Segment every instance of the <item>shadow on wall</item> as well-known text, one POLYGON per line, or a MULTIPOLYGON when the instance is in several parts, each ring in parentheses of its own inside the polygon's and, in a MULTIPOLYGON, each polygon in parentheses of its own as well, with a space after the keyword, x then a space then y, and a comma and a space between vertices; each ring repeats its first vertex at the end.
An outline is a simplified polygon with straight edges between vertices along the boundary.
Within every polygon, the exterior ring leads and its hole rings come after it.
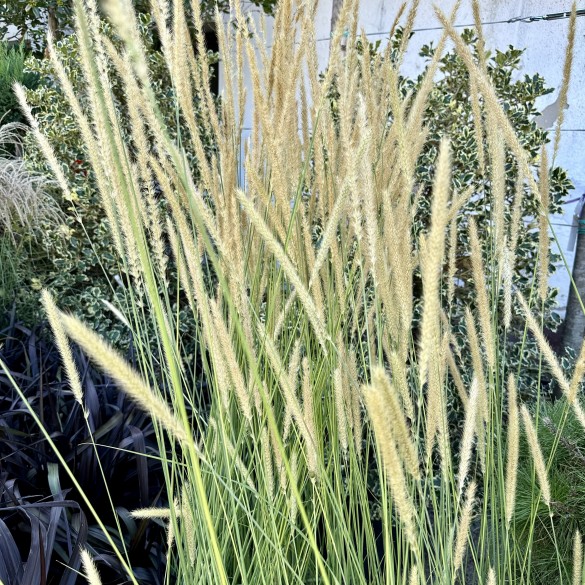
MULTIPOLYGON (((560 110, 560 93, 556 100, 544 108, 540 114, 535 117, 535 121, 538 126, 544 130, 551 129, 554 125, 559 116, 560 110)), ((569 109, 569 105, 567 102, 565 109, 569 109)))

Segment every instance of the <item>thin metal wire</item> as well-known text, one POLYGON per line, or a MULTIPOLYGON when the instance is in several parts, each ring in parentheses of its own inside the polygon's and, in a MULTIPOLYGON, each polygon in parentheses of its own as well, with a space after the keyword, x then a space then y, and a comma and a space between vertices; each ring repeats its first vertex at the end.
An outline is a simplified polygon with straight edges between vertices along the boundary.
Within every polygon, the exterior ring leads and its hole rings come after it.
MULTIPOLYGON (((483 26, 495 25, 502 24, 512 24, 519 23, 528 24, 541 21, 552 21, 566 19, 570 17, 571 13, 569 10, 568 12, 554 13, 536 16, 519 16, 504 20, 488 21, 480 23, 483 26)), ((412 32, 421 32, 443 30, 443 26, 437 26, 433 27, 412 28, 412 32)), ((453 28, 471 28, 475 27, 475 23, 469 23, 465 24, 455 24, 453 28)), ((388 31, 384 32, 366 33, 366 37, 375 36, 388 36, 388 31)), ((585 16, 585 9, 580 9, 576 11, 577 17, 585 16)), ((324 37, 316 40, 319 42, 330 40, 330 37, 324 37)))

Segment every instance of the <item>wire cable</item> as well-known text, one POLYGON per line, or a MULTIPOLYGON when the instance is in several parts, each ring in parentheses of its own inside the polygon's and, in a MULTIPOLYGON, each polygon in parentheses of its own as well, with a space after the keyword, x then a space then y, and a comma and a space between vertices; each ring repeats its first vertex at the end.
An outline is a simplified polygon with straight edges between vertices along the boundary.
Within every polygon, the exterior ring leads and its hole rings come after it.
MULTIPOLYGON (((570 18, 571 12, 567 12, 553 13, 535 16, 519 16, 504 20, 486 21, 481 23, 482 26, 519 23, 528 24, 536 22, 560 20, 570 18)), ((413 28, 411 32, 422 32, 443 30, 443 26, 436 26, 432 27, 413 28)), ((469 23, 465 24, 455 24, 453 28, 471 28, 475 27, 475 23, 469 23)), ((373 33, 366 33, 366 37, 375 36, 386 36, 389 32, 377 32, 373 33)), ((585 9, 580 9, 576 11, 576 17, 581 17, 585 16, 585 9)), ((325 37, 316 40, 319 42, 330 40, 330 37, 325 37)))

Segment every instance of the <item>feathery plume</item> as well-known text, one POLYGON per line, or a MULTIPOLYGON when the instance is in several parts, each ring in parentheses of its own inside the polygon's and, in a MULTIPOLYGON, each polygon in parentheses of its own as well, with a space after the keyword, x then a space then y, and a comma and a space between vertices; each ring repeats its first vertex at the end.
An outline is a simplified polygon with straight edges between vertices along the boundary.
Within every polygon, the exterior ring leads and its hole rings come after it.
POLYGON ((454 216, 450 223, 449 232, 448 274, 447 275, 447 301, 450 307, 453 303, 455 290, 455 282, 457 267, 457 238, 458 240, 457 220, 454 216))
POLYGON ((464 407, 467 408, 469 400, 465 386, 454 357, 451 347, 447 347, 446 358, 448 367, 456 387, 459 396, 461 400, 464 407))
POLYGON ((171 516, 171 510, 168 508, 158 508, 152 507, 150 508, 144 508, 132 510, 130 513, 131 517, 138 519, 169 519, 171 516))
MULTIPOLYGON (((289 517, 291 524, 295 525, 297 517, 298 511, 298 507, 297 500, 293 491, 291 489, 291 493, 289 499, 289 517)), ((298 481, 298 452, 294 451, 292 455, 290 460, 291 474, 291 484, 297 485, 298 481)))
POLYGON ((466 549, 469 536, 469 531, 473 515, 473 509, 475 501, 476 484, 473 480, 469 485, 466 492, 466 500, 463 508, 461 514, 457 531, 457 535, 454 552, 454 572, 456 573, 461 568, 466 549))
POLYGON ((496 585, 496 579, 495 572, 493 567, 490 567, 488 574, 487 585, 496 585))
POLYGON ((80 552, 82 562, 86 578, 88 582, 88 585, 102 585, 102 582, 95 564, 89 553, 86 549, 82 549, 80 552))
POLYGON ((287 471, 284 462, 281 449, 278 443, 278 433, 269 428, 271 446, 275 462, 275 468, 277 475, 278 473, 279 486, 283 494, 286 495, 287 481, 288 483, 287 471))
POLYGON ((449 443, 449 432, 448 428, 444 379, 446 358, 445 358, 449 335, 445 333, 442 340, 438 341, 438 347, 433 350, 433 361, 429 370, 426 412, 426 424, 425 453, 427 462, 431 462, 432 451, 436 441, 439 449, 441 460, 441 471, 447 475, 451 459, 449 443))
POLYGON ((585 430, 585 412, 581 406, 578 400, 576 399, 573 404, 573 409, 577 418, 585 430))
POLYGON ((466 407, 464 427, 461 445, 459 461, 458 479, 459 497, 461 497, 469 469, 476 428, 476 423, 478 400, 478 387, 477 378, 474 376, 468 403, 466 407))
POLYGON ((250 423, 252 419, 252 410, 248 388, 246 384, 242 370, 238 362, 230 334, 218 303, 211 298, 209 304, 214 326, 216 333, 218 344, 225 359, 227 367, 227 375, 231 378, 237 399, 238 403, 245 418, 250 423))
POLYGON ((403 15, 407 7, 407 3, 403 2, 399 7, 398 11, 395 16, 391 27, 390 28, 390 33, 388 38, 393 38, 396 30, 403 15))
POLYGON ((506 187, 506 167, 505 145, 501 139, 496 124, 488 113, 487 135, 488 141, 488 148, 491 166, 490 181, 491 185, 492 219, 494 227, 494 245, 496 260, 500 262, 505 234, 505 224, 504 219, 506 187))
POLYGON ((187 445, 193 443, 193 438, 187 434, 182 424, 172 412, 167 403, 157 396, 139 374, 133 370, 121 356, 98 335, 76 318, 59 312, 58 316, 61 321, 68 336, 83 349, 92 360, 102 369, 107 372, 134 401, 142 408, 148 412, 168 431, 170 435, 183 444, 187 445))
POLYGON ((474 373, 474 379, 476 380, 478 391, 478 416, 476 416, 476 432, 478 440, 478 450, 482 471, 485 472, 486 456, 486 428, 485 423, 488 423, 490 414, 489 409, 489 402, 487 394, 485 377, 483 367, 483 362, 481 357, 479 341, 474 319, 468 306, 466 307, 465 320, 474 373))
POLYGON ((403 410, 401 406, 395 389, 388 379, 383 367, 375 367, 372 371, 372 387, 377 388, 383 392, 386 415, 391 426, 393 436, 406 468, 413 477, 418 479, 420 476, 419 458, 417 449, 415 445, 403 410))
POLYGON ((357 455, 361 460, 362 450, 362 435, 363 433, 361 395, 358 385, 358 376, 356 355, 355 350, 351 349, 348 356, 347 373, 348 384, 350 388, 351 395, 350 397, 351 405, 352 431, 354 440, 354 444, 357 455))
POLYGON ((506 521, 509 527, 514 512, 516 492, 518 465, 519 447, 519 439, 520 433, 518 411, 516 383, 514 376, 510 373, 508 381, 508 422, 507 445, 506 480, 505 482, 506 498, 506 521))
POLYGON ((116 249, 119 255, 123 257, 123 251, 120 232, 115 209, 115 202, 112 197, 112 193, 103 164, 103 155, 98 141, 92 130, 89 122, 83 111, 72 84, 61 62, 53 45, 52 35, 48 34, 47 40, 50 60, 59 81, 60 86, 68 101, 74 115, 75 120, 78 125, 94 171, 103 206, 107 216, 116 249))
POLYGON ((510 222, 510 234, 509 249, 512 255, 511 258, 511 270, 514 271, 515 262, 515 258, 520 228, 524 225, 521 219, 522 205, 524 197, 525 183, 520 174, 516 179, 514 200, 510 222))
POLYGON ((25 90, 22 85, 15 83, 13 87, 14 92, 19 102, 20 106, 39 145, 43 154, 47 160, 56 179, 64 195, 68 197, 71 192, 69 185, 63 173, 61 165, 57 159, 53 149, 50 144, 45 135, 41 133, 38 123, 33 115, 30 107, 27 102, 25 90))
POLYGON ((426 241, 426 253, 421 267, 423 278, 423 311, 421 323, 421 338, 419 360, 419 376, 421 386, 425 383, 433 354, 440 343, 440 286, 443 261, 445 238, 445 229, 447 224, 451 174, 451 163, 450 146, 448 141, 443 140, 440 146, 433 190, 433 200, 431 212, 431 227, 426 241))
POLYGON ((263 472, 267 494, 271 500, 274 498, 274 473, 270 442, 267 429, 263 427, 261 434, 261 444, 263 468, 263 472))
POLYGON ((576 15, 577 5, 576 0, 574 0, 572 6, 571 14, 569 22, 569 27, 563 72, 563 76, 561 88, 558 101, 559 113, 555 130, 553 161, 555 160, 557 155, 561 137, 561 128, 564 121, 564 111, 567 105, 567 99, 570 82, 574 51, 576 28, 576 15))
POLYGON ((137 519, 159 519, 168 520, 166 528, 168 555, 170 555, 175 536, 174 524, 172 520, 172 512, 174 512, 174 516, 178 518, 182 513, 179 500, 175 498, 174 503, 174 510, 167 508, 155 508, 155 507, 136 509, 130 512, 131 517, 137 519))
POLYGON ((550 508, 551 496, 549 483, 544 460, 537 436, 536 430, 534 426, 529 412, 526 405, 522 405, 521 412, 528 443, 541 489, 542 497, 546 505, 550 508))
POLYGON ((513 260, 513 252, 504 244, 502 272, 502 279, 504 303, 504 325, 506 329, 509 329, 511 323, 512 311, 512 286, 513 270, 512 266, 513 260))
POLYGON ((479 397, 479 412, 481 416, 481 420, 487 422, 489 418, 488 398, 487 397, 486 382, 480 344, 479 337, 477 332, 476 323, 470 308, 466 306, 465 311, 465 323, 474 373, 477 381, 479 397))
POLYGON ((83 394, 79 375, 64 328, 59 318, 59 311, 51 295, 47 290, 43 290, 41 294, 44 307, 55 338, 55 341, 64 365, 74 398, 84 410, 83 398, 83 394))
POLYGON ((479 62, 481 66, 485 66, 485 40, 484 36, 481 16, 479 0, 472 0, 472 8, 474 20, 475 28, 478 40, 477 43, 477 51, 479 55, 479 62))
POLYGON ((413 566, 410 572, 409 581, 409 585, 418 585, 419 583, 418 567, 416 566, 417 565, 413 566))
POLYGON ((145 86, 149 87, 149 74, 146 56, 143 44, 141 40, 135 13, 129 0, 105 0, 104 4, 104 8, 117 33, 124 42, 126 50, 130 58, 137 76, 145 86))
POLYGON ((410 387, 407 378, 407 372, 405 363, 400 357, 397 352, 391 352, 389 358, 392 375, 392 382, 395 388, 397 389, 404 408, 405 415, 409 420, 414 421, 415 419, 414 407, 410 391, 410 387))
POLYGON ((195 521, 189 498, 187 483, 184 483, 181 489, 181 494, 180 515, 183 525, 184 533, 187 543, 188 556, 192 567, 194 566, 196 558, 196 544, 195 521))
POLYGON ((580 531, 576 530, 574 537, 573 554, 573 585, 582 585, 583 556, 582 543, 582 537, 580 531))
POLYGON ((305 448, 307 464, 307 469, 311 478, 316 478, 318 474, 316 439, 315 419, 313 395, 313 391, 310 381, 310 370, 308 357, 304 356, 302 360, 302 372, 303 378, 302 383, 303 417, 305 421, 307 430, 307 438, 309 442, 305 441, 305 448))
MULTIPOLYGON (((167 539, 167 562, 170 560, 171 550, 175 541, 175 524, 171 521, 167 523, 166 531, 167 539)), ((176 505, 178 506, 178 502, 176 505)))
MULTIPOLYGON (((300 339, 297 339, 294 345, 288 368, 288 383, 290 388, 296 397, 298 383, 298 378, 300 366, 301 351, 300 339)), ((283 433, 283 439, 285 442, 288 437, 292 420, 292 412, 290 408, 290 401, 285 401, 285 415, 283 433)))
POLYGON ((384 391, 381 387, 371 386, 363 389, 364 398, 374 430, 387 480, 391 489, 392 497, 400 520, 404 527, 410 545, 414 551, 418 549, 415 526, 415 509, 407 485, 403 467, 392 432, 392 428, 387 413, 387 402, 384 391))
POLYGON ((315 406, 313 402, 313 389, 311 386, 311 374, 308 357, 304 356, 302 361, 303 375, 303 415, 307 428, 307 433, 304 437, 305 441, 305 455, 307 459, 307 469, 312 479, 318 478, 319 473, 319 468, 317 464, 317 433, 315 429, 315 406))
POLYGON ((396 70, 399 69, 409 41, 418 11, 420 0, 413 0, 409 12, 408 11, 406 22, 404 26, 401 44, 400 44, 398 60, 395 66, 396 70))
POLYGON ((585 340, 582 344, 580 352, 576 362, 575 368, 570 382, 567 398, 570 404, 571 404, 575 401, 579 387, 585 373, 585 340))

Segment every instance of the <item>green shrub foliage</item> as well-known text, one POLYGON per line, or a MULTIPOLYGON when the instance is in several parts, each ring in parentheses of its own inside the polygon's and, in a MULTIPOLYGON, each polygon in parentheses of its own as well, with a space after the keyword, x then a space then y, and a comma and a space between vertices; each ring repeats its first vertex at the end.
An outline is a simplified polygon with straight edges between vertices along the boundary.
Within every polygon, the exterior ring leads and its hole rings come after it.
MULTIPOLYGON (((14 39, 23 41, 40 55, 46 47, 48 29, 52 28, 54 36, 59 37, 65 33, 70 32, 73 26, 74 9, 72 0, 28 0, 24 2, 13 0, 3 0, 1 5, 2 11, 2 18, 0 22, 0 39, 9 34, 11 25, 15 30, 10 40, 14 39)), ((221 12, 229 11, 229 0, 200 0, 203 17, 213 22, 216 6, 221 12)), ((133 5, 138 14, 150 14, 151 8, 149 0, 133 0, 133 5)), ((252 0, 254 4, 269 14, 273 13, 275 5, 275 0, 252 0)))
POLYGON ((31 71, 25 71, 25 62, 27 55, 23 46, 11 46, 6 42, 0 42, 0 124, 5 124, 13 122, 25 122, 12 88, 13 84, 17 82, 30 89, 34 89, 38 84, 38 75, 31 71))

